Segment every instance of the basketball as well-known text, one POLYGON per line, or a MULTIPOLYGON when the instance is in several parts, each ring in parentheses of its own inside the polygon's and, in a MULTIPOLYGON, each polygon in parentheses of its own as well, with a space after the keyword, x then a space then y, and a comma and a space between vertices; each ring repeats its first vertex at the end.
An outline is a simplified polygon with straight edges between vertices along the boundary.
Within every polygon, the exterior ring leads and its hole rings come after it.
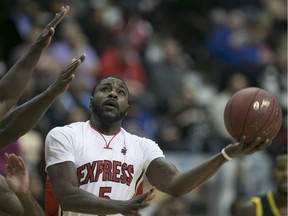
POLYGON ((269 92, 263 89, 255 87, 251 87, 249 88, 245 88, 235 93, 228 101, 225 107, 224 114, 224 118, 225 126, 230 135, 238 142, 244 134, 246 137, 245 143, 248 143, 252 141, 257 137, 260 137, 262 142, 266 139, 272 140, 278 133, 281 127, 282 123, 282 112, 281 107, 277 99, 269 92))

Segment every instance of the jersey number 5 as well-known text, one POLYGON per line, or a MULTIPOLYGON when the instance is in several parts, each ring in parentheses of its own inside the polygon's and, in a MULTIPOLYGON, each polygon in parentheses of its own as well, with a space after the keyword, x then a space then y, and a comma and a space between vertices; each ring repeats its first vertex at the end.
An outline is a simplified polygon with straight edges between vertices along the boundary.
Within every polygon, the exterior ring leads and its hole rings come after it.
MULTIPOLYGON (((99 192, 99 197, 106 198, 106 199, 110 199, 111 198, 107 195, 105 194, 110 193, 111 193, 111 187, 100 187, 99 192)), ((107 216, 105 215, 98 215, 101 216, 107 216)))
POLYGON ((110 199, 111 198, 107 195, 105 194, 110 193, 111 193, 111 187, 100 187, 99 193, 99 197, 110 199))

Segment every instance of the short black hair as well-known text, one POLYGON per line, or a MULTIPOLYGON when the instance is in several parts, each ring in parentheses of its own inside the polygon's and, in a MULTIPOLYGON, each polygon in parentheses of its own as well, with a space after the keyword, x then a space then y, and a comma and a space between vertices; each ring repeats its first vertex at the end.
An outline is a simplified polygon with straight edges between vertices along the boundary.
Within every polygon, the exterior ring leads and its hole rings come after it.
POLYGON ((128 99, 130 94, 129 91, 129 89, 127 85, 123 79, 121 77, 113 75, 108 75, 110 76, 106 76, 99 80, 98 81, 95 85, 92 90, 92 92, 91 96, 93 97, 94 94, 96 89, 100 83, 104 80, 109 78, 113 78, 121 80, 124 84, 128 92, 128 99))

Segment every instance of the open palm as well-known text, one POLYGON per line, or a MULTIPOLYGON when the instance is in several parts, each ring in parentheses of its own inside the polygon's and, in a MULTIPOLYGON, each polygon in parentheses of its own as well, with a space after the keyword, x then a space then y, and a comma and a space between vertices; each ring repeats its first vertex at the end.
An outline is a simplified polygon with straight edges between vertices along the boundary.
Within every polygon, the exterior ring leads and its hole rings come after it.
POLYGON ((23 160, 20 156, 16 156, 15 154, 5 154, 6 162, 6 179, 7 183, 12 191, 13 191, 17 194, 26 194, 29 190, 29 174, 27 169, 23 160))

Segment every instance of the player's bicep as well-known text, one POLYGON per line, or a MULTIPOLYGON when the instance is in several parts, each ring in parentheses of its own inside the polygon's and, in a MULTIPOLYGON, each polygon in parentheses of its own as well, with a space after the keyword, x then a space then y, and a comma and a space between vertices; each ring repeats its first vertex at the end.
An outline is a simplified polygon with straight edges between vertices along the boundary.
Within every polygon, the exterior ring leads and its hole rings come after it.
POLYGON ((47 168, 47 172, 53 188, 53 190, 56 196, 59 200, 60 201, 62 197, 66 197, 64 196, 71 194, 69 193, 73 193, 74 188, 78 188, 77 177, 75 170, 75 166, 73 162, 67 161, 69 162, 64 162, 52 165, 48 167, 47 168))
POLYGON ((173 164, 165 158, 164 157, 160 157, 153 160, 148 167, 146 174, 146 176, 151 185, 155 186, 157 189, 163 192, 169 192, 169 189, 171 185, 171 181, 179 174, 179 172, 174 164, 173 164))

